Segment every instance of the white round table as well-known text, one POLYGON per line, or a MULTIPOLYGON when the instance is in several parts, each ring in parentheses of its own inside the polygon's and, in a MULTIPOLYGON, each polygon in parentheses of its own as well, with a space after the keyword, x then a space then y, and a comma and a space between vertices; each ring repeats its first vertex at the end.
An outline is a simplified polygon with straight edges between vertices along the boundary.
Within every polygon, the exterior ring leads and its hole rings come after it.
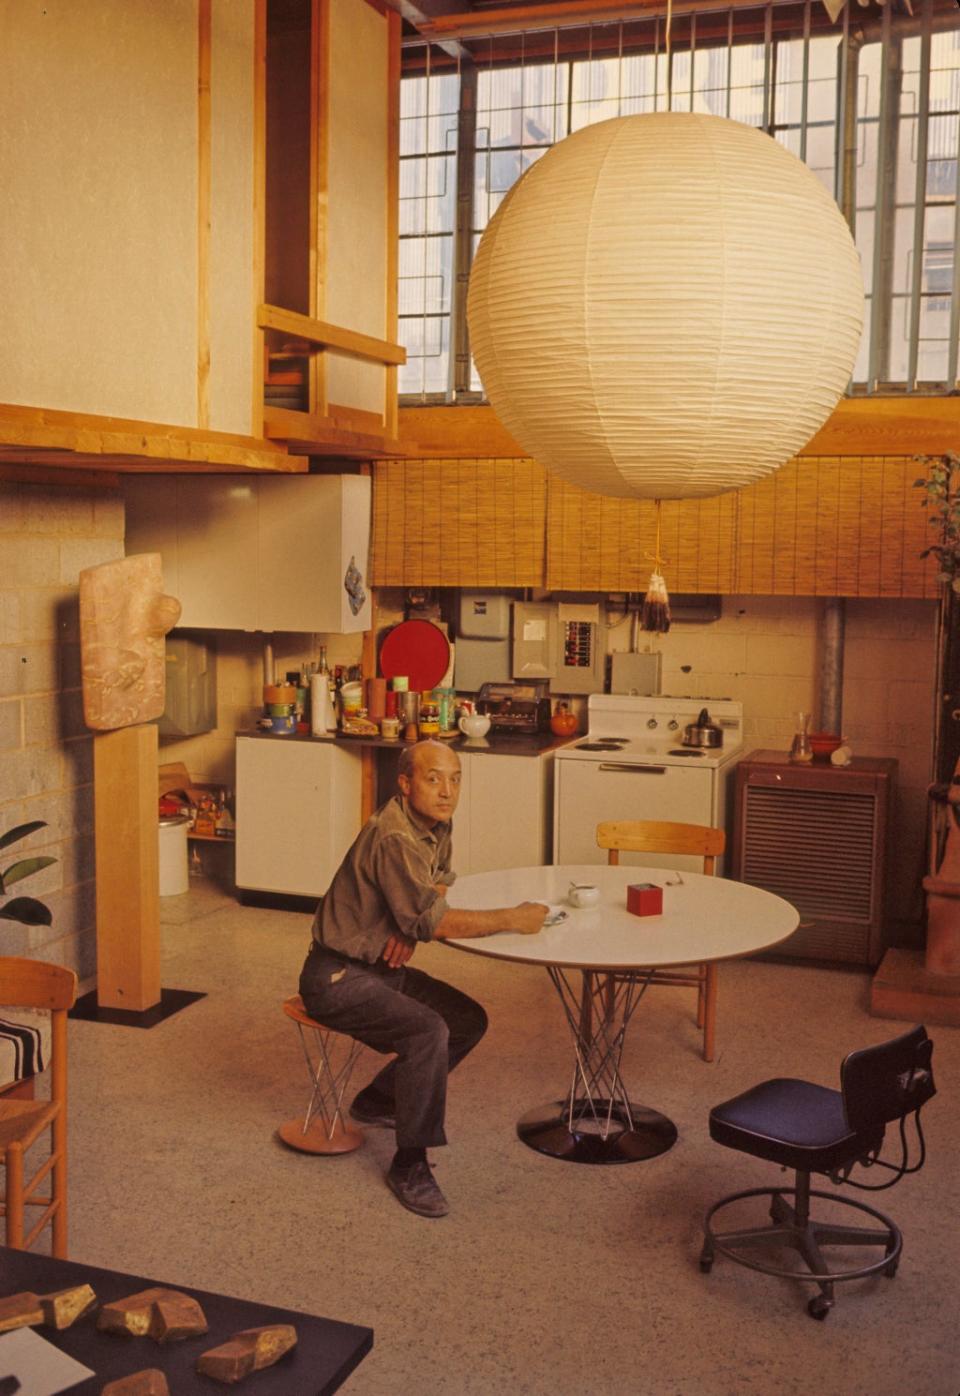
POLYGON ((545 967, 559 996, 574 1045, 573 1079, 567 1097, 526 1113, 517 1124, 518 1134, 531 1148, 571 1162, 622 1163, 653 1157, 668 1150, 677 1138, 676 1126, 663 1114, 630 1101, 619 1071, 627 1028, 648 983, 650 969, 735 958, 767 949, 785 940, 800 921, 796 909, 778 896, 744 883, 687 872, 631 866, 551 865, 475 874, 459 878, 446 895, 451 907, 489 909, 530 901, 564 905, 566 919, 531 936, 507 932, 479 938, 446 940, 442 943, 478 955, 545 967), (641 917, 626 911, 626 888, 633 883, 652 883, 663 889, 663 914, 641 917), (571 882, 596 884, 602 894, 598 906, 578 910, 565 903, 571 882))

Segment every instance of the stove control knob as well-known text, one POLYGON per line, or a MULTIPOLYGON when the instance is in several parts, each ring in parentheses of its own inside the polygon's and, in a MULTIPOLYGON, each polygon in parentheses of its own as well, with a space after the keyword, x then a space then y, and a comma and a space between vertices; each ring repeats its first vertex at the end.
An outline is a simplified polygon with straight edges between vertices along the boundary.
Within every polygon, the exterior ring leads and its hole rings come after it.
POLYGON ((672 718, 668 724, 668 729, 671 731, 676 731, 679 727, 679 723, 676 718, 672 718))
POLYGON ((648 729, 656 729, 658 725, 657 719, 654 717, 650 717, 647 721, 646 725, 648 729))

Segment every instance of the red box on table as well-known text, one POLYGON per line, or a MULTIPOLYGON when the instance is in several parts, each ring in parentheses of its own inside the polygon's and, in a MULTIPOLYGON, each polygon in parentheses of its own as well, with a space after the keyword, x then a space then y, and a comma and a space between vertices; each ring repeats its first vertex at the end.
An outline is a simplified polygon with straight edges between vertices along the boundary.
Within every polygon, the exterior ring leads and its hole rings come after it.
POLYGON ((627 888, 627 910, 633 914, 640 916, 659 915, 663 912, 663 895, 662 888, 655 884, 645 883, 643 884, 630 884, 627 888))

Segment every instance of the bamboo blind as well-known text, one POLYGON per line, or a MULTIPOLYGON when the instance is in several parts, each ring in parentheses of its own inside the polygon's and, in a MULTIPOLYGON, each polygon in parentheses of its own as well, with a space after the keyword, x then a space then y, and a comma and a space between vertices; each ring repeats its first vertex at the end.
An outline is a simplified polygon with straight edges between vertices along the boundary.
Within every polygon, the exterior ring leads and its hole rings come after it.
MULTIPOLYGON (((732 594, 936 597, 936 560, 919 556, 936 538, 914 482, 923 469, 910 457, 843 457, 798 457, 759 484, 708 499, 663 501, 661 521, 663 572, 669 591, 732 594)), ((561 481, 530 460, 381 461, 375 468, 372 581, 376 585, 542 586, 555 591, 645 591, 653 565, 657 508, 652 501, 603 498, 561 481)))
POLYGON ((374 486, 371 582, 376 586, 433 585, 480 587, 540 587, 545 569, 546 506, 547 480, 545 469, 532 460, 516 459, 381 460, 374 465, 374 486))

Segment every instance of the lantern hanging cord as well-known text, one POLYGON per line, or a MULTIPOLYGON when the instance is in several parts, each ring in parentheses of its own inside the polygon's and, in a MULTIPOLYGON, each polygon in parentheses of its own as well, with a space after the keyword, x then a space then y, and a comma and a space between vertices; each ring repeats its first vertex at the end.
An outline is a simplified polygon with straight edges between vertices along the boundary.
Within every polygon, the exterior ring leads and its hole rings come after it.
POLYGON ((662 501, 656 500, 656 525, 654 559, 654 570, 650 578, 648 589, 641 608, 641 628, 645 631, 657 633, 665 633, 670 630, 671 619, 668 594, 662 573, 661 532, 662 501))

